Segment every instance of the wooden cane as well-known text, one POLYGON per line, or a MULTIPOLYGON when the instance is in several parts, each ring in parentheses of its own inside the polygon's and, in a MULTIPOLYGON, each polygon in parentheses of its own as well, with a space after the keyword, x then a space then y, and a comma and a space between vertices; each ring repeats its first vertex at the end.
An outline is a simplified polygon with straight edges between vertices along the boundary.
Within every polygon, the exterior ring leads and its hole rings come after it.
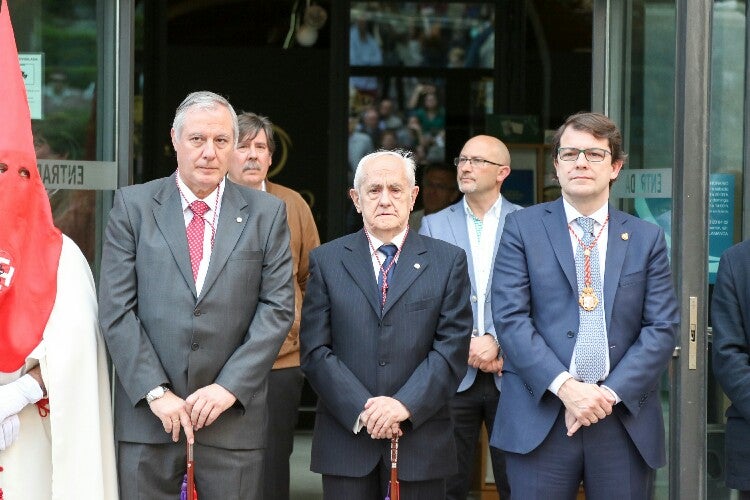
POLYGON ((398 436, 391 437, 391 468, 389 490, 389 500, 400 500, 400 486, 398 480, 397 462, 398 460, 398 444, 399 440, 398 436))
POLYGON ((188 442, 187 445, 187 500, 197 500, 197 495, 195 490, 194 473, 193 445, 188 442))

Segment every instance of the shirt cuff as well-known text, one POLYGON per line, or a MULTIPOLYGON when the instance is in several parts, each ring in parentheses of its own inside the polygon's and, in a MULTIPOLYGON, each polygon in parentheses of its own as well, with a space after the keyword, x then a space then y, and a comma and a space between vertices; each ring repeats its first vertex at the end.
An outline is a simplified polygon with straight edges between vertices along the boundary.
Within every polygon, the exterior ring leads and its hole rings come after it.
POLYGON ((569 379, 574 377, 568 372, 566 371, 560 373, 552 382, 548 387, 548 390, 557 396, 560 388, 563 384, 565 382, 569 379))
POLYGON ((364 425, 361 420, 361 417, 362 413, 360 413, 357 417, 356 421, 352 429, 353 433, 355 434, 359 433, 364 426, 364 425))

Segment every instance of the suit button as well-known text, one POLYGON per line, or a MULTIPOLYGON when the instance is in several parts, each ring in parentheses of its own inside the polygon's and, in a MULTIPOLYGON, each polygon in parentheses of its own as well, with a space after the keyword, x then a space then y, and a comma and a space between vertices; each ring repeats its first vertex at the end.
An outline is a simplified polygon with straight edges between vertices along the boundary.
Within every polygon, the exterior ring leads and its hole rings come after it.
POLYGON ((200 316, 202 314, 200 309, 196 308, 194 311, 194 316, 200 316))
POLYGON ((387 363, 384 361, 379 361, 379 366, 384 367, 382 366, 386 366, 387 363))
POLYGON ((576 334, 572 331, 568 331, 567 333, 567 337, 569 338, 573 338, 575 335, 576 334))
POLYGON ((191 345, 191 350, 195 351, 199 349, 199 344, 197 342, 193 342, 191 345))

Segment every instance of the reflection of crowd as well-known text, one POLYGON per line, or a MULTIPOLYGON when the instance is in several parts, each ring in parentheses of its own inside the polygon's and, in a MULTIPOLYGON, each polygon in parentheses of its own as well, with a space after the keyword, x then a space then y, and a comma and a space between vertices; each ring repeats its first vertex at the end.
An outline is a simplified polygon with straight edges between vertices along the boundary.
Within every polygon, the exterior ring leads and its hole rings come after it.
POLYGON ((436 87, 432 85, 416 84, 405 113, 399 111, 393 99, 385 98, 365 106, 357 113, 353 113, 353 129, 350 138, 350 163, 354 169, 359 159, 373 149, 402 149, 412 151, 417 165, 421 166, 431 163, 444 161, 445 149, 445 109, 439 102, 436 87), (355 153, 352 149, 355 145, 361 153, 355 153), (369 142, 364 138, 358 133, 368 137, 369 142))
MULTIPOLYGON (((51 207, 55 225, 75 242, 89 262, 94 261, 95 246, 94 235, 94 226, 95 190, 56 189, 49 192, 51 207)), ((37 160, 78 160, 83 158, 82 149, 74 137, 67 133, 64 123, 60 120, 51 120, 47 122, 34 122, 32 129, 35 153, 37 160)))
POLYGON ((494 8, 490 5, 442 4, 422 3, 396 4, 392 2, 353 2, 351 12, 353 21, 352 34, 357 30, 362 34, 361 42, 351 42, 366 46, 368 53, 378 52, 379 61, 362 60, 360 56, 366 52, 351 52, 351 65, 374 65, 436 67, 492 67, 494 56, 494 8))

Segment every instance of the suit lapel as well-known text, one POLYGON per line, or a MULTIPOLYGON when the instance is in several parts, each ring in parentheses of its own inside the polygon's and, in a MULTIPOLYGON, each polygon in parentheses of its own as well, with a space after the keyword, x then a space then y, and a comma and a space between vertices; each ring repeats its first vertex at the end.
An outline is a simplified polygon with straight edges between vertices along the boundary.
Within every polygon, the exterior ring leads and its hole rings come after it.
POLYGON ((576 277, 575 264, 570 236, 566 220, 562 197, 547 206, 547 213, 543 218, 543 223, 547 232, 552 248, 559 263, 570 284, 572 290, 577 294, 578 287, 576 277))
POLYGON ((239 192, 237 186, 227 179, 224 184, 224 191, 221 195, 221 209, 216 229, 214 244, 205 280, 202 289, 201 297, 205 296, 215 282, 235 247, 246 225, 251 217, 257 217, 257 214, 250 213, 250 207, 239 192))
POLYGON ((369 244, 363 230, 361 230, 343 244, 345 249, 342 259, 342 264, 356 284, 360 288, 377 315, 380 315, 381 306, 378 291, 377 282, 374 273, 369 244))
POLYGON ((610 220, 608 232, 606 263, 604 278, 603 289, 606 325, 609 330, 615 296, 617 290, 626 252, 627 251, 630 239, 623 239, 622 235, 626 233, 626 228, 627 218, 623 216, 623 213, 610 206, 609 208, 610 220))
POLYGON ((187 244, 186 228, 184 221, 181 199, 177 188, 175 174, 165 180, 164 186, 154 197, 153 215, 156 223, 165 240, 184 279, 195 297, 196 292, 187 244))
POLYGON ((412 284, 416 279, 428 266, 428 262, 425 257, 427 251, 420 237, 416 234, 409 232, 400 252, 392 280, 394 285, 388 290, 385 306, 382 313, 384 317, 392 307, 412 284))
POLYGON ((473 258, 469 238, 465 211, 462 200, 450 207, 448 214, 447 212, 449 226, 453 236, 456 246, 464 249, 467 255, 468 268, 471 284, 472 292, 475 293, 477 288, 475 281, 475 275, 473 265, 473 258))

